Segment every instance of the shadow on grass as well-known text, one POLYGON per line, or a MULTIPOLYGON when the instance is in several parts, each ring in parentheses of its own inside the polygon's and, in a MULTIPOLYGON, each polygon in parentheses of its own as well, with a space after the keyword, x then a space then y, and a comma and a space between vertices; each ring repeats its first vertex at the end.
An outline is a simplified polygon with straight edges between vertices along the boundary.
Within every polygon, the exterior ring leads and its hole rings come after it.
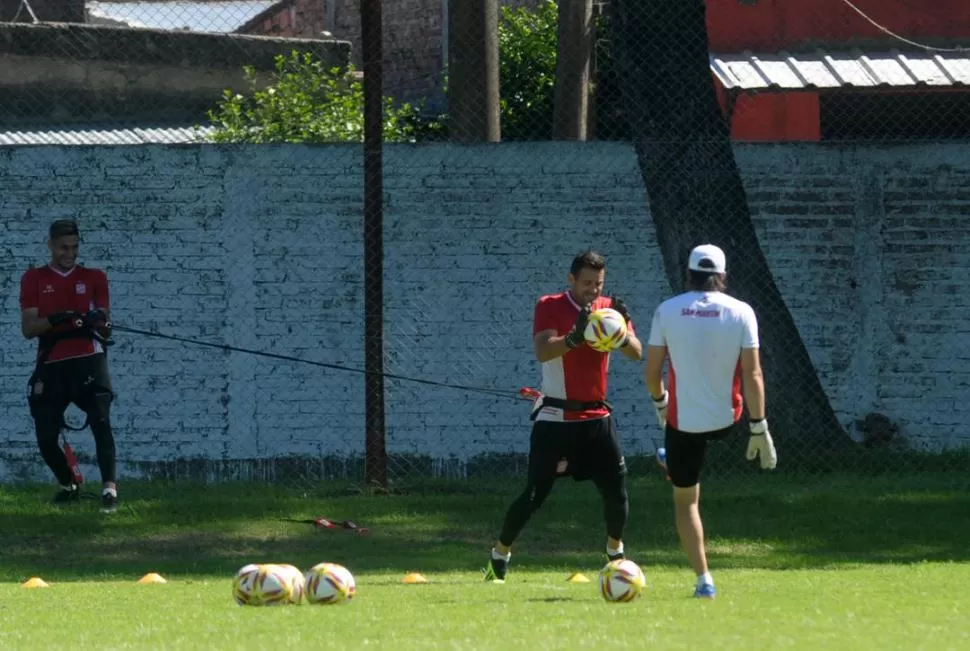
MULTIPOLYGON (((347 487, 333 485, 310 489, 247 484, 194 485, 132 482, 124 485, 125 508, 109 516, 100 514, 94 501, 59 510, 47 505, 49 487, 4 487, 0 493, 0 528, 5 534, 0 552, 0 581, 19 581, 33 575, 59 581, 117 577, 127 580, 153 570, 173 576, 228 575, 248 562, 288 562, 303 567, 325 560, 343 563, 356 572, 474 572, 483 566, 506 509, 520 487, 507 482, 450 484, 428 482, 401 496, 347 495, 347 487), (369 536, 285 522, 281 518, 319 517, 354 520, 372 530, 369 536)), ((714 568, 821 568, 854 563, 901 563, 969 560, 970 497, 962 477, 930 473, 887 478, 834 475, 804 481, 773 474, 705 482, 701 504, 714 568)), ((514 571, 596 570, 604 563, 602 509, 592 484, 560 481, 546 505, 534 517, 516 544, 514 571)), ((640 564, 687 566, 674 533, 669 485, 655 475, 632 481, 630 518, 625 537, 630 556, 640 564)))

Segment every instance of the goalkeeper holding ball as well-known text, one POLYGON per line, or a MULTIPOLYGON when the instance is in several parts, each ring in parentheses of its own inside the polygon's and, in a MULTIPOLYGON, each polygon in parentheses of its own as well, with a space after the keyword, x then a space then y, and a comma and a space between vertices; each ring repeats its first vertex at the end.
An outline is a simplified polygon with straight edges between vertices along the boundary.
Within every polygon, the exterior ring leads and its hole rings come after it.
POLYGON ((694 597, 713 599, 716 593, 713 580, 708 570, 701 519, 699 513, 699 480, 708 441, 723 439, 735 431, 742 416, 743 401, 747 401, 750 436, 747 451, 748 460, 759 458, 762 469, 773 469, 778 461, 765 416, 764 388, 760 364, 758 324, 754 311, 749 305, 725 294, 726 258, 721 248, 708 244, 692 249, 688 263, 688 291, 664 301, 655 311, 649 336, 645 379, 656 409, 660 425, 665 431, 666 470, 673 487, 676 526, 682 545, 697 576, 694 597), (669 359, 668 388, 665 389, 662 375, 664 362, 669 359))
POLYGON ((591 480, 603 497, 607 536, 607 555, 609 560, 624 559, 622 537, 628 514, 626 467, 606 398, 609 351, 599 352, 588 345, 585 334, 592 313, 604 307, 618 311, 626 323, 626 336, 616 341, 616 348, 632 361, 642 360, 642 345, 636 336, 626 307, 621 300, 602 296, 606 267, 603 256, 589 250, 574 258, 567 277, 569 288, 566 292, 541 297, 535 308, 533 329, 535 354, 542 366, 542 388, 533 410, 527 483, 524 490, 508 509, 499 537, 492 550, 485 576, 486 581, 505 582, 511 555, 511 547, 532 515, 545 502, 558 476, 572 476, 575 481, 591 480))

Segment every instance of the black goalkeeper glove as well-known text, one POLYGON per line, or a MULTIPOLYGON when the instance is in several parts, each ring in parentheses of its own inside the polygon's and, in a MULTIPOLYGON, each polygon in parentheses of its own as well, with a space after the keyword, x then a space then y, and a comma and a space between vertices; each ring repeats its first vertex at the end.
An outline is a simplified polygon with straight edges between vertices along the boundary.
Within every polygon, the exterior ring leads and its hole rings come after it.
POLYGON ((83 316, 83 322, 85 326, 92 328, 104 327, 107 322, 107 316, 103 310, 99 309, 93 309, 83 316))
POLYGON ((614 296, 611 297, 612 303, 612 309, 616 310, 624 319, 627 324, 631 321, 631 317, 628 308, 622 299, 614 296))
MULTIPOLYGON (((623 318, 627 326, 631 321, 631 317, 628 308, 623 300, 615 296, 611 296, 612 304, 612 309, 616 310, 623 318)), ((627 346, 629 342, 629 334, 619 346, 620 348, 627 346)))
POLYGON ((114 345, 111 339, 112 329, 112 325, 107 319, 106 313, 100 309, 93 309, 83 317, 84 325, 94 331, 101 339, 106 346, 114 345))
POLYGON ((47 317, 47 320, 50 325, 55 327, 65 323, 70 323, 72 327, 79 328, 84 325, 84 321, 80 315, 73 311, 65 311, 52 314, 47 317))
POLYGON ((589 316, 592 310, 591 304, 587 304, 584 308, 581 309, 575 323, 571 329, 567 334, 565 338, 565 343, 568 349, 573 349, 585 343, 585 330, 588 324, 589 316))

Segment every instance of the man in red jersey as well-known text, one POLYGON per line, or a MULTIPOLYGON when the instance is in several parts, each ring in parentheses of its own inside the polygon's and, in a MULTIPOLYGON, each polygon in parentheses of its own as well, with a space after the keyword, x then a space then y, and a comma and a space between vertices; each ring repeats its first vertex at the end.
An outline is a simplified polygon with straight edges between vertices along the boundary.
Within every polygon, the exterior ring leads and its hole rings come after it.
POLYGON ((85 413, 96 442, 96 451, 103 486, 101 507, 108 513, 117 508, 115 443, 110 422, 110 406, 113 396, 105 349, 110 332, 108 276, 101 270, 78 265, 79 235, 77 224, 72 220, 57 220, 50 226, 48 245, 52 260, 43 267, 28 269, 21 278, 20 297, 22 332, 26 339, 39 338, 35 370, 30 379, 28 401, 41 454, 61 486, 53 501, 60 504, 77 500, 80 494, 67 459, 58 442, 65 410, 72 402, 85 413))
POLYGON ((525 489, 507 511, 502 529, 491 553, 485 576, 486 581, 505 582, 511 555, 511 546, 535 511, 543 504, 558 476, 572 476, 575 481, 593 480, 603 499, 607 534, 607 556, 610 561, 624 558, 622 538, 628 514, 626 479, 627 471, 606 397, 610 353, 598 352, 587 345, 584 334, 590 312, 609 306, 621 313, 627 322, 628 336, 618 349, 628 358, 638 362, 642 357, 642 346, 636 335, 627 309, 622 300, 602 296, 606 267, 603 257, 590 250, 575 257, 567 277, 569 289, 562 293, 540 297, 535 309, 533 329, 535 355, 542 365, 542 393, 533 410, 527 483, 525 489))

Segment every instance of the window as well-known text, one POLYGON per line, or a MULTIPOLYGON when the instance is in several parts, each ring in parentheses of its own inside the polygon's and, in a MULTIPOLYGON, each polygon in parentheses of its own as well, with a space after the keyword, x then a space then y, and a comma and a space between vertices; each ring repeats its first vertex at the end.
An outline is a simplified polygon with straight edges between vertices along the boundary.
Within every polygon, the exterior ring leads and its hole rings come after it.
POLYGON ((930 140, 970 138, 970 91, 944 91, 924 90, 860 92, 842 90, 821 94, 820 102, 821 140, 861 139, 882 140, 908 140, 919 139, 930 140))

